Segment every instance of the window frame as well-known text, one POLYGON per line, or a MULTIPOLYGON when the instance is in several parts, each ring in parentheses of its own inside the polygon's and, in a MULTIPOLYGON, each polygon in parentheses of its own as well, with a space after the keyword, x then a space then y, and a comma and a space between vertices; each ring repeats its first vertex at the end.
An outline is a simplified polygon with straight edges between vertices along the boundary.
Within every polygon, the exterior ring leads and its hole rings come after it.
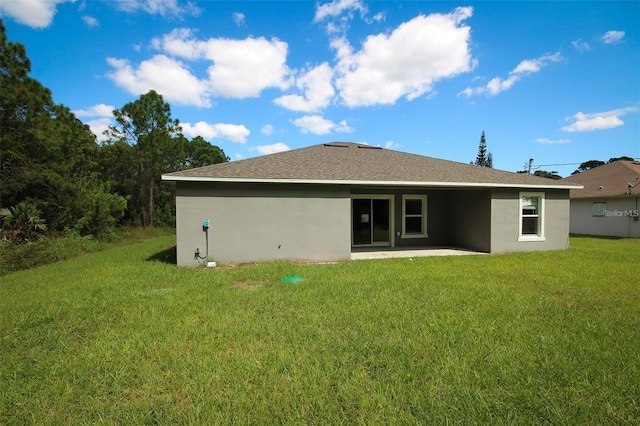
POLYGON ((607 203, 605 202, 597 201, 592 203, 592 217, 606 217, 607 203))
POLYGON ((520 192, 519 197, 519 211, 518 209, 519 226, 518 241, 545 241, 545 192, 520 192), (536 215, 527 215, 523 214, 524 202, 524 198, 538 198, 538 211, 536 215), (535 217, 538 219, 537 224, 537 232, 534 234, 523 234, 523 219, 528 217, 535 217))
POLYGON ((427 194, 402 194, 402 238, 428 238, 427 225, 427 194), (406 226, 406 219, 409 217, 422 217, 421 225, 422 223, 422 233, 407 233, 406 226), (406 204, 407 200, 419 200, 421 203, 421 215, 407 214, 406 209, 406 204))

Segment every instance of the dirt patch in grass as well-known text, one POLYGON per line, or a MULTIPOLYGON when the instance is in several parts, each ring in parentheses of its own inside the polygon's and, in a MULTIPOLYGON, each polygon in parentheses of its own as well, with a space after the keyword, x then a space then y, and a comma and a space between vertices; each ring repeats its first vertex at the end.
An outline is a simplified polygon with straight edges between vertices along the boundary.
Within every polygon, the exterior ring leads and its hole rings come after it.
POLYGON ((269 283, 270 281, 266 279, 264 280, 238 280, 233 283, 233 286, 237 288, 242 288, 246 289, 253 290, 257 289, 269 283))

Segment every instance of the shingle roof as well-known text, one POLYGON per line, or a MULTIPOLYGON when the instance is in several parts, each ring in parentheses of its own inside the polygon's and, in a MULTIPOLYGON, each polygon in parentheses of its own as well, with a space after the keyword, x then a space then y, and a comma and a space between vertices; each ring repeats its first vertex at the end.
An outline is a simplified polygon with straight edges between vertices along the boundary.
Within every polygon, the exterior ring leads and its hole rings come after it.
POLYGON ((585 198, 608 197, 621 196, 629 194, 640 195, 640 162, 632 161, 616 161, 567 177, 562 181, 579 184, 584 186, 584 190, 571 190, 570 194, 570 198, 585 198))
POLYGON ((455 187, 491 187, 578 188, 574 183, 487 168, 355 143, 341 142, 331 142, 264 156, 203 167, 163 175, 163 180, 174 181, 218 181, 263 182, 329 183, 372 185, 409 185, 455 187))

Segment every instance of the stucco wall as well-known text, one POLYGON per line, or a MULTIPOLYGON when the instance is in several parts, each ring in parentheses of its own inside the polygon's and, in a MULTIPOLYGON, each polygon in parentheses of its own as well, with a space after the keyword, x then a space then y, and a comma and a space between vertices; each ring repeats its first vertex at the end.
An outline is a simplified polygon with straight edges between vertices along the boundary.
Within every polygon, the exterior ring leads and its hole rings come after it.
POLYGON ((448 218, 447 229, 449 236, 449 241, 448 245, 477 251, 490 252, 491 248, 491 192, 488 190, 451 190, 448 194, 448 218))
POLYGON ((491 206, 491 252, 547 250, 564 249, 568 247, 569 225, 569 190, 556 190, 534 191, 535 192, 544 192, 545 196, 544 221, 544 241, 518 241, 519 236, 520 206, 519 202, 520 190, 493 190, 492 195, 491 206))
POLYGON ((209 238, 209 257, 219 262, 235 262, 284 259, 327 261, 351 259, 351 194, 393 194, 394 243, 396 247, 439 246, 451 246, 486 252, 565 249, 568 245, 569 225, 569 199, 567 190, 545 190, 544 229, 544 241, 519 241, 519 190, 506 190, 471 189, 467 190, 391 188, 352 188, 340 185, 205 183, 177 182, 177 260, 179 265, 197 265, 194 254, 197 247, 203 257, 206 251, 206 238, 201 225, 206 218, 210 221, 209 238), (427 229, 429 237, 425 239, 402 239, 397 235, 402 223, 402 194, 427 194, 427 229))
POLYGON ((634 220, 634 217, 638 211, 640 205, 640 201, 637 196, 618 198, 586 199, 571 199, 570 232, 576 234, 640 238, 640 220, 634 220), (593 208, 594 203, 606 203, 606 208, 608 213, 602 216, 594 215, 593 208))
POLYGON ((206 241, 202 226, 204 220, 209 218, 209 256, 219 262, 234 262, 283 259, 294 259, 324 261, 350 259, 350 192, 347 187, 314 185, 290 185, 178 182, 176 199, 177 211, 177 265, 198 265, 193 255, 197 247, 204 257, 206 241))

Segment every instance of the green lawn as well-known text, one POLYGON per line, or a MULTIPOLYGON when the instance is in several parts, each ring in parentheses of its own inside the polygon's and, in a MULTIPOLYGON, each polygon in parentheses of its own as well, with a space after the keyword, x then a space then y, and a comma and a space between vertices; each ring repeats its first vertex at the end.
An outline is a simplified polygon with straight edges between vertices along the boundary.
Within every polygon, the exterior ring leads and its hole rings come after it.
POLYGON ((567 251, 474 256, 357 261, 326 265, 311 265, 281 262, 213 269, 181 269, 163 261, 172 257, 173 236, 140 243, 0 277, 0 424, 385 424, 640 424, 640 240, 574 237, 567 251), (282 277, 299 274, 305 281, 283 284, 282 277))

